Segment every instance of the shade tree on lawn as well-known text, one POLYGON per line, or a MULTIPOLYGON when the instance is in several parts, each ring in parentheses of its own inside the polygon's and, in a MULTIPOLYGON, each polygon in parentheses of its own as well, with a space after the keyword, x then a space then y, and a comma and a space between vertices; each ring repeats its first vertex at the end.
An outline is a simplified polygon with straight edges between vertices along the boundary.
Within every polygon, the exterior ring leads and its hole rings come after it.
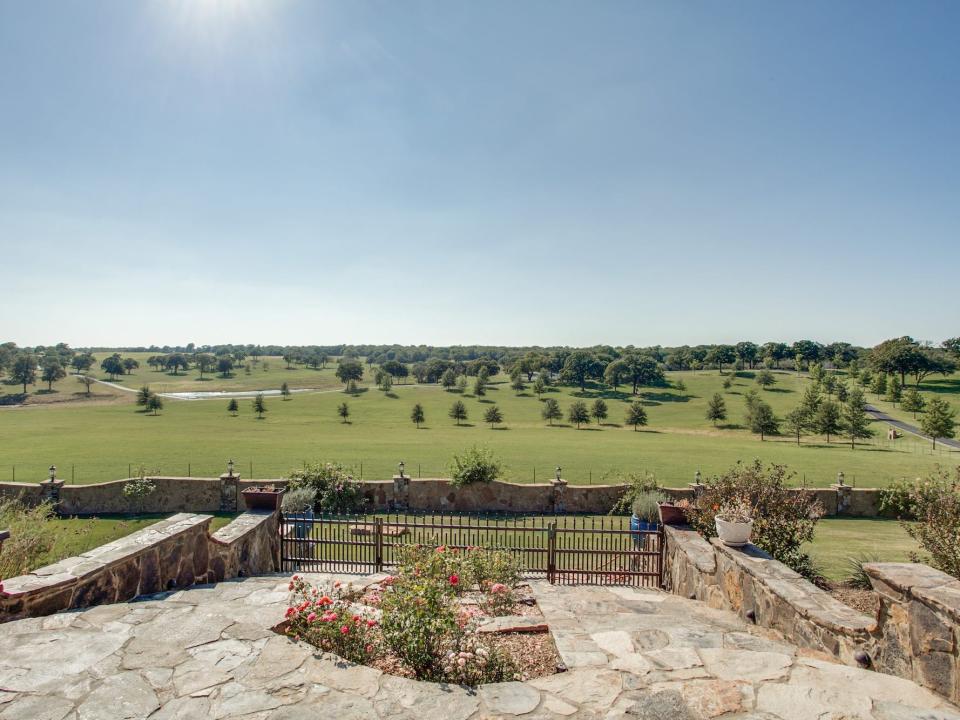
POLYGON ((946 401, 933 396, 926 404, 926 410, 921 422, 921 431, 932 439, 933 446, 935 450, 937 438, 954 438, 956 431, 956 411, 952 409, 946 401))
POLYGON ((645 409, 641 403, 635 401, 628 406, 625 420, 625 424, 633 426, 635 432, 639 427, 647 425, 647 414, 645 409))
POLYGON ((580 428, 581 424, 590 422, 590 414, 588 409, 586 403, 580 400, 577 400, 572 403, 568 409, 568 420, 573 423, 575 423, 578 429, 580 428))
POLYGON ((925 403, 923 397, 917 389, 909 386, 903 394, 901 401, 901 409, 907 412, 911 412, 915 419, 918 412, 924 411, 925 403))
POLYGON ((846 436, 850 438, 851 444, 851 449, 855 448, 856 439, 865 439, 871 437, 873 433, 870 427, 870 419, 866 413, 867 404, 863 392, 860 388, 856 387, 850 392, 847 402, 843 406, 843 425, 846 436))
POLYGON ((262 419, 264 414, 267 412, 266 402, 262 393, 258 393, 252 401, 252 408, 257 415, 258 419, 262 419))
POLYGON ((543 403, 541 414, 543 419, 548 421, 548 422, 552 427, 554 420, 562 420, 563 414, 559 404, 557 400, 553 398, 547 398, 543 403))
POLYGON ((411 411, 410 419, 416 426, 419 430, 421 424, 425 421, 425 413, 422 404, 416 402, 411 411))
POLYGON ((452 405, 448 413, 449 417, 454 420, 458 426, 464 421, 468 419, 468 411, 463 401, 457 400, 452 405))
POLYGON ((715 393, 708 402, 706 413, 706 419, 710 420, 715 427, 718 421, 727 419, 727 411, 725 401, 720 393, 715 393))
POLYGON ((503 422, 503 413, 496 405, 492 405, 484 412, 484 422, 489 423, 492 429, 496 425, 503 422))
POLYGON ((602 398, 598 398, 591 404, 590 414, 597 422, 599 426, 608 416, 608 408, 606 403, 602 398))

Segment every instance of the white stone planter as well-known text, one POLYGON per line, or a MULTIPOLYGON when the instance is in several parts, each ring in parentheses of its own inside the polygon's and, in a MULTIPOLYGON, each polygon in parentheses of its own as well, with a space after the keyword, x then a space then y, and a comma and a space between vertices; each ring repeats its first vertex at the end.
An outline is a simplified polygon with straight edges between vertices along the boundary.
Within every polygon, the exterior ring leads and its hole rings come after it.
POLYGON ((723 520, 719 518, 715 518, 716 527, 719 538, 725 545, 733 547, 742 547, 750 542, 753 521, 752 520, 747 523, 736 523, 723 520))

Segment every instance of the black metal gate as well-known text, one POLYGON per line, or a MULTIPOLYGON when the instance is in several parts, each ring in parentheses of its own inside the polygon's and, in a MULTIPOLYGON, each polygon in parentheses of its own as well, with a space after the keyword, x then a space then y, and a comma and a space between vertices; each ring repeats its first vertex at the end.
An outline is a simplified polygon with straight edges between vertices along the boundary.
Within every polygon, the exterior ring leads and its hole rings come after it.
POLYGON ((472 547, 496 548, 510 552, 527 575, 545 578, 553 583, 622 585, 662 587, 663 534, 661 529, 630 529, 629 519, 617 516, 535 515, 456 515, 391 513, 380 515, 319 516, 284 515, 280 525, 282 570, 290 572, 374 573, 397 566, 397 548, 412 544, 449 547, 463 550, 472 547))

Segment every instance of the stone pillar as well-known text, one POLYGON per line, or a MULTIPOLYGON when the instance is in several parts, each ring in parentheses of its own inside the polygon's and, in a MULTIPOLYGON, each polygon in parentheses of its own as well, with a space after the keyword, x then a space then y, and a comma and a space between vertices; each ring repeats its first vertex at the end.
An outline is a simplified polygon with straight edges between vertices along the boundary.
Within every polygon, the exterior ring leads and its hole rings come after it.
POLYGON ((831 486, 836 493, 837 497, 837 515, 844 515, 848 513, 850 509, 852 501, 852 486, 838 483, 831 486))
POLYGON ((551 479, 551 496, 550 500, 552 513, 561 513, 565 511, 564 491, 568 483, 565 479, 551 479))
POLYGON ((43 492, 43 499, 51 504, 55 512, 59 513, 60 499, 60 492, 66 481, 52 478, 40 482, 43 492))
POLYGON ((393 497, 392 504, 395 510, 405 510, 409 508, 409 497, 410 477, 403 475, 394 475, 392 479, 393 483, 393 497))
POLYGON ((240 503, 239 500, 239 487, 240 475, 235 473, 225 473, 220 476, 220 512, 238 512, 240 503))

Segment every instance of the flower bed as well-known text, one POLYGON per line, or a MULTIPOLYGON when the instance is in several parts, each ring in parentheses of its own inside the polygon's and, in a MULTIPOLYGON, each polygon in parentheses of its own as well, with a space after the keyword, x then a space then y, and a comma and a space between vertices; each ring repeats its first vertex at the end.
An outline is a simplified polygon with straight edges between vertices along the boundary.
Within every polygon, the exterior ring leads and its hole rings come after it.
POLYGON ((388 673, 416 679, 473 686, 485 683, 531 679, 556 672, 561 663, 552 640, 541 620, 542 616, 509 553, 472 547, 462 551, 441 547, 411 546, 402 551, 397 574, 361 588, 339 582, 315 585, 297 574, 290 582, 291 598, 284 623, 276 629, 297 640, 303 641, 355 663, 369 665, 388 673))

